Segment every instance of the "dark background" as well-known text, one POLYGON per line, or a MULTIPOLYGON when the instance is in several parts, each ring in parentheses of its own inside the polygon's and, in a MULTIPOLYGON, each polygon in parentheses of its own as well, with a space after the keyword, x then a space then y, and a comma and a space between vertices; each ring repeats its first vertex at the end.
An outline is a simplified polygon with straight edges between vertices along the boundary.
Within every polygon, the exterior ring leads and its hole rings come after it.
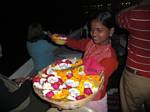
POLYGON ((64 1, 55 0, 54 2, 50 1, 47 3, 43 1, 38 3, 31 2, 19 3, 7 3, 1 4, 0 26, 1 30, 0 43, 2 44, 3 52, 3 56, 1 60, 0 61, 1 69, 1 73, 7 75, 5 76, 9 76, 14 72, 29 59, 29 56, 26 49, 26 38, 28 25, 35 21, 41 23, 45 29, 45 30, 49 30, 54 33, 62 33, 67 34, 72 30, 80 27, 81 24, 84 18, 82 16, 80 10, 80 3, 75 1, 63 0, 64 1))
POLYGON ((53 33, 60 33, 67 34, 71 31, 76 29, 82 26, 88 20, 88 16, 94 12, 99 10, 104 11, 102 10, 108 9, 116 13, 120 10, 135 4, 137 0, 52 0, 48 1, 16 1, 18 2, 10 1, 4 1, 0 3, 0 43, 2 44, 3 50, 3 56, 1 60, 0 61, 0 72, 4 75, 9 76, 14 72, 29 59, 29 56, 27 52, 26 45, 26 41, 27 29, 29 25, 33 22, 40 22, 46 30, 50 30, 53 33), (111 6, 110 7, 106 4, 111 4, 111 6), (126 4, 126 3, 130 3, 131 4, 126 4))

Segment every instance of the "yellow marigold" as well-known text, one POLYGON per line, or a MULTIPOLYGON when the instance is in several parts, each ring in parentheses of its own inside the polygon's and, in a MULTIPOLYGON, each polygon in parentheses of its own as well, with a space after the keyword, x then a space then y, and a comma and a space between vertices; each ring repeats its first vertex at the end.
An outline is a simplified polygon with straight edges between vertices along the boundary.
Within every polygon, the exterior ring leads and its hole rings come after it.
POLYGON ((63 89, 63 90, 59 92, 59 93, 54 95, 52 98, 53 99, 58 100, 63 99, 67 97, 69 93, 67 89, 63 89))
POLYGON ((69 79, 76 81, 74 82, 79 81, 79 79, 75 77, 73 77, 69 79))
POLYGON ((84 71, 83 66, 79 66, 81 67, 77 67, 72 70, 75 78, 79 80, 81 80, 83 76, 84 78, 85 74, 84 71))
POLYGON ((63 78, 64 77, 66 77, 66 70, 57 70, 54 72, 57 72, 57 75, 63 78))
POLYGON ((98 84, 100 84, 100 76, 99 75, 95 75, 91 78, 98 84))
POLYGON ((80 91, 81 95, 84 91, 84 80, 80 80, 80 83, 78 87, 76 88, 80 91))

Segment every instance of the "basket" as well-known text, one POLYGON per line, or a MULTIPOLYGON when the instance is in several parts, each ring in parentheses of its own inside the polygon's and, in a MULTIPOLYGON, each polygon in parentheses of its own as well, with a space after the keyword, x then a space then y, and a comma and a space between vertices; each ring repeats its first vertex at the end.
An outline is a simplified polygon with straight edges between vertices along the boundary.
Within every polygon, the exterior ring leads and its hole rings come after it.
MULTIPOLYGON (((57 105, 55 106, 63 109, 75 109, 83 106, 94 98, 98 91, 99 90, 100 90, 103 85, 103 79, 104 81, 103 75, 100 75, 100 78, 97 80, 101 83, 96 83, 96 79, 90 80, 92 79, 88 77, 91 83, 92 82, 94 84, 97 89, 95 90, 97 91, 92 94, 88 95, 84 98, 79 100, 75 100, 63 99, 56 99, 58 100, 54 99, 48 98, 44 95, 42 94, 43 90, 44 89, 35 88, 37 87, 33 86, 34 92, 42 99, 46 101, 55 105, 57 105)), ((68 68, 70 69, 81 68, 79 67, 83 64, 79 63, 82 61, 79 60, 74 67, 74 64, 72 68, 68 68)), ((35 76, 41 77, 46 68, 44 68, 41 72, 40 71, 38 75, 35 76)), ((69 69, 64 69, 62 70, 60 71, 62 72, 66 70, 67 70, 69 69)), ((81 83, 81 80, 80 81, 81 83)), ((79 87, 80 89, 80 86, 79 87)))
POLYGON ((83 99, 74 101, 59 101, 51 100, 42 95, 41 91, 38 89, 34 87, 33 87, 36 94, 42 99, 48 102, 56 105, 56 107, 59 107, 63 109, 75 109, 83 106, 87 103, 92 100, 95 95, 96 94, 93 94, 83 99))
MULTIPOLYGON (((72 101, 67 101, 55 100, 51 100, 46 97, 42 94, 42 90, 38 89, 33 86, 34 92, 42 99, 46 101, 55 105, 57 105, 55 106, 63 109, 75 109, 83 106, 90 101, 95 97, 96 93, 95 94, 91 94, 91 95, 86 97, 86 98, 80 100, 72 101)), ((103 86, 104 78, 99 78, 101 79, 101 83, 98 90, 100 90, 103 86)), ((101 77, 103 77, 102 74, 101 77)))

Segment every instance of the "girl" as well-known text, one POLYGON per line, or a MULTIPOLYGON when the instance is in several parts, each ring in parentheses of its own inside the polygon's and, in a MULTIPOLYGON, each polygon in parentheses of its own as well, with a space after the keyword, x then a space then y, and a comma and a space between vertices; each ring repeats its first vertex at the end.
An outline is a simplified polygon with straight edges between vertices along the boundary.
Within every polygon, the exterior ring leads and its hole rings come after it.
MULTIPOLYGON (((97 73, 100 73, 100 67, 103 67, 104 69, 104 84, 101 90, 99 90, 99 91, 93 100, 94 101, 89 102, 86 106, 92 109, 97 112, 107 112, 107 92, 106 94, 108 80, 112 73, 117 69, 118 63, 117 57, 114 50, 111 45, 111 38, 109 38, 113 35, 114 31, 114 25, 112 15, 108 12, 103 12, 93 17, 90 23, 90 30, 91 38, 82 39, 78 40, 73 38, 67 38, 67 37, 62 39, 61 45, 65 45, 71 48, 85 52, 83 57, 84 65, 88 65, 86 66, 85 67, 86 72, 88 72, 89 73, 94 71, 94 67, 89 69, 88 70, 88 66, 91 66, 87 63, 94 63, 99 66, 97 73)), ((53 41, 58 44, 53 38, 51 38, 52 40, 53 41)))

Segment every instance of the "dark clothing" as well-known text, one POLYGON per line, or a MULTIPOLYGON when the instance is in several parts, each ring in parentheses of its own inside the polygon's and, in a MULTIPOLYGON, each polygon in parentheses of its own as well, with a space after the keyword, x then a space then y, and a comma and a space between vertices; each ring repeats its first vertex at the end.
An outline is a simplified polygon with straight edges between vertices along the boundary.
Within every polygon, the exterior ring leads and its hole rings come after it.
POLYGON ((10 111, 10 110, 15 108, 25 100, 29 95, 31 91, 31 82, 28 80, 24 82, 20 88, 13 92, 10 92, 8 88, 7 88, 4 83, 0 78, 0 110, 4 112, 10 111))
POLYGON ((30 102, 28 106, 20 112, 46 112, 50 107, 50 103, 47 102, 43 100, 38 96, 36 95, 34 91, 33 90, 30 94, 30 102))

